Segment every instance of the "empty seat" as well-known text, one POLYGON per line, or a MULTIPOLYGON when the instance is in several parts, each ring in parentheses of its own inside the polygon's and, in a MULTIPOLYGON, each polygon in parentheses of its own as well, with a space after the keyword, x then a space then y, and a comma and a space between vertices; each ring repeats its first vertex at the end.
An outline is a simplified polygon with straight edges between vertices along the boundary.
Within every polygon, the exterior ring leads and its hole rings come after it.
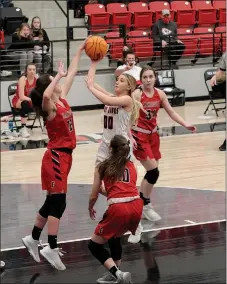
POLYGON ((218 34, 220 37, 220 48, 222 52, 225 52, 226 50, 226 26, 219 26, 221 27, 216 27, 215 32, 218 33, 218 34), (220 32, 222 34, 219 34, 220 32))
POLYGON ((133 45, 132 46, 135 54, 138 58, 148 58, 153 56, 153 41, 150 37, 150 35, 148 32, 139 30, 134 30, 136 31, 130 31, 128 34, 128 42, 133 45))
POLYGON ((188 56, 193 56, 197 53, 198 49, 198 39, 197 37, 193 35, 193 30, 188 28, 178 28, 178 39, 182 41, 184 43, 185 47, 185 49, 183 55, 188 56))
POLYGON ((110 23, 110 14, 106 12, 105 7, 104 5, 96 4, 88 4, 86 5, 85 6, 85 23, 89 25, 90 26, 90 30, 93 31, 101 32, 107 30, 110 23))
POLYGON ((197 10, 197 23, 200 25, 211 25, 216 23, 217 21, 216 15, 216 11, 213 7, 210 1, 198 0, 200 1, 192 1, 192 8, 195 10, 197 10))
POLYGON ((198 41, 199 54, 202 55, 209 56, 216 52, 218 49, 220 40, 214 33, 214 28, 200 27, 194 29, 194 34, 198 41))
MULTIPOLYGON (((168 2, 166 1, 157 1, 153 2, 150 2, 149 6, 150 10, 154 13, 154 22, 155 22, 160 18, 162 14, 161 11, 164 9, 166 9, 170 10, 170 6, 168 2)), ((172 19, 174 19, 174 11, 170 11, 172 19)))
POLYGON ((120 36, 119 32, 109 32, 105 35, 105 39, 106 41, 109 45, 109 53, 110 59, 114 60, 122 58, 124 43, 124 42, 123 38, 120 38, 120 36))
POLYGON ((221 24, 225 24, 226 22, 226 1, 213 1, 213 7, 218 10, 218 22, 221 24))
POLYGON ((187 26, 194 25, 196 22, 196 11, 191 8, 191 6, 190 2, 186 1, 172 1, 171 4, 171 9, 175 11, 176 15, 176 21, 179 27, 180 26, 187 26))
POLYGON ((137 2, 133 2, 135 3, 130 3, 128 4, 128 8, 129 12, 133 13, 133 24, 135 29, 142 28, 151 28, 152 24, 152 19, 153 15, 151 11, 148 9, 148 5, 145 3, 137 2))
POLYGON ((125 4, 117 3, 109 3, 111 4, 107 4, 106 9, 107 7, 107 12, 111 14, 111 23, 114 25, 116 25, 125 24, 127 28, 131 26, 131 19, 132 15, 128 10, 127 12, 127 8, 125 4))

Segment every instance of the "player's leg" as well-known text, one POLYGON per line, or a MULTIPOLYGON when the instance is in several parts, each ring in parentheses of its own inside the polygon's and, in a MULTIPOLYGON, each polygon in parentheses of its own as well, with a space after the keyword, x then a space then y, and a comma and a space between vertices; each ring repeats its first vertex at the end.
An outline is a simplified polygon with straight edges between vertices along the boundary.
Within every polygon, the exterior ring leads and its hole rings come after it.
POLYGON ((72 155, 63 152, 57 152, 52 150, 51 153, 53 159, 54 157, 54 165, 52 165, 54 172, 54 176, 49 182, 49 191, 51 195, 50 200, 50 209, 48 217, 48 245, 43 248, 40 252, 43 257, 53 266, 58 270, 62 270, 66 269, 65 265, 62 262, 60 257, 62 254, 57 246, 57 239, 60 221, 66 207, 67 178, 72 164, 72 155))

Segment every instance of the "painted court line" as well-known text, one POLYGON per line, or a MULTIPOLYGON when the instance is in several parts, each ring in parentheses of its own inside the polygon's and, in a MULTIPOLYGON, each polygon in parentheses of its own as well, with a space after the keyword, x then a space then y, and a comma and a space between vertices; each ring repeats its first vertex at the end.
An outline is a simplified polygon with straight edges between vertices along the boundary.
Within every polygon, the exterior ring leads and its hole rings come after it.
MULTIPOLYGON (((159 231, 173 229, 177 228, 188 227, 198 225, 202 225, 216 223, 226 222, 226 219, 221 219, 223 220, 218 220, 203 222, 185 224, 181 225, 166 227, 162 227, 149 230, 143 230, 143 233, 155 231, 159 231)), ((78 242, 90 240, 90 237, 86 237, 88 238, 83 238, 71 240, 64 241, 58 242, 59 245, 62 244, 74 242, 78 242)), ((19 246, 21 247, 15 247, 3 249, 1 249, 1 252, 8 251, 24 249, 26 248, 23 246, 19 246)), ((130 234, 129 232, 124 235, 128 235, 130 234)), ((47 243, 43 243, 43 245, 47 245, 47 243)))
POLYGON ((186 222, 192 224, 196 224, 196 222, 189 220, 183 220, 186 222))

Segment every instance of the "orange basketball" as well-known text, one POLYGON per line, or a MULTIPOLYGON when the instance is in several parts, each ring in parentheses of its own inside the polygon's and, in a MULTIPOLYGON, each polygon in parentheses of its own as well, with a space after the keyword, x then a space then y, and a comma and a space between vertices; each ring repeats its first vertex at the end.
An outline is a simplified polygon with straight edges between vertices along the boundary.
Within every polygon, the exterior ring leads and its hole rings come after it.
POLYGON ((90 60, 96 61, 101 59, 104 58, 107 53, 108 49, 108 45, 104 39, 98 36, 92 36, 86 41, 85 50, 86 54, 92 59, 90 60))

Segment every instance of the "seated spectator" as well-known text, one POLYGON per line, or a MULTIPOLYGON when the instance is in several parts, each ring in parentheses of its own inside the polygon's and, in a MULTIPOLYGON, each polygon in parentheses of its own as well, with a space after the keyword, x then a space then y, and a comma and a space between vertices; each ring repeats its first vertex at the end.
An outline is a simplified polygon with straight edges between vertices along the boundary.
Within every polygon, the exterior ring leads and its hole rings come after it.
POLYGON ((13 108, 20 109, 21 121, 22 128, 20 132, 22 137, 27 139, 30 135, 28 131, 26 126, 28 115, 29 113, 33 112, 32 104, 31 100, 29 96, 31 91, 36 85, 36 67, 33 63, 29 63, 26 67, 25 72, 20 78, 18 82, 17 87, 16 93, 13 98, 12 101, 13 108))
MULTIPOLYGON (((132 49, 130 47, 126 46, 123 47, 122 59, 117 61, 117 67, 118 67, 125 64, 126 57, 129 52, 132 52, 133 53, 132 49)), ((139 64, 139 59, 140 58, 136 57, 136 65, 139 64)))
POLYGON ((12 39, 12 44, 9 49, 14 50, 8 52, 8 57, 12 60, 16 61, 20 61, 20 70, 21 74, 23 73, 27 64, 31 62, 37 63, 38 66, 41 66, 42 58, 41 54, 38 54, 34 53, 34 43, 32 40, 32 36, 30 27, 27 23, 23 23, 17 31, 13 34, 12 39))
POLYGON ((42 65, 44 66, 37 66, 37 71, 39 74, 39 70, 43 68, 44 73, 47 73, 50 67, 51 59, 50 52, 49 54, 50 45, 49 38, 46 32, 41 26, 41 22, 40 18, 36 16, 32 20, 31 27, 32 33, 32 37, 35 42, 34 53, 37 54, 41 54, 42 56, 43 63, 42 65), (42 45, 42 42, 46 42, 44 43, 42 45))
POLYGON ((140 77, 141 67, 137 66, 136 65, 136 58, 134 53, 130 51, 128 51, 125 60, 125 64, 121 66, 118 67, 115 72, 115 76, 117 77, 124 73, 124 74, 128 74, 132 76, 136 79, 138 85, 142 84, 141 83, 140 81, 140 77))
MULTIPOLYGON (((226 99, 226 51, 223 55, 219 64, 219 68, 215 75, 212 78, 210 82, 210 84, 213 90, 222 94, 224 99, 225 97, 226 99)), ((220 151, 226 151, 226 139, 221 146, 219 148, 220 151)))
POLYGON ((162 49, 163 51, 167 51, 168 55, 169 64, 172 68, 177 69, 176 63, 181 57, 184 51, 185 47, 183 43, 183 42, 178 39, 177 38, 177 24, 173 21, 171 21, 170 11, 168 9, 164 9, 162 12, 162 17, 153 25, 152 30, 152 35, 154 42, 154 53, 155 51, 159 51, 162 49))

